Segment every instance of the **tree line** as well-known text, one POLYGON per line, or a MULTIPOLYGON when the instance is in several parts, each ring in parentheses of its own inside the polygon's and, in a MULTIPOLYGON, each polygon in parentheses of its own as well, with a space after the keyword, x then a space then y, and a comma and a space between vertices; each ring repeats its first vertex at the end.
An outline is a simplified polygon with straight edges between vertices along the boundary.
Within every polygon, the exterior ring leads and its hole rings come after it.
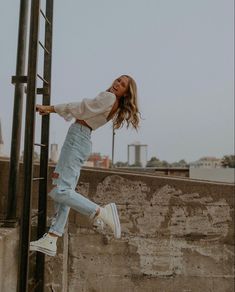
MULTIPOLYGON (((146 167, 189 167, 189 163, 184 159, 182 159, 177 162, 170 163, 165 160, 161 160, 158 158, 154 156, 148 161, 147 162, 146 167)), ((225 168, 235 168, 235 155, 224 155, 222 159, 221 160, 221 166, 225 168)), ((141 163, 137 163, 130 165, 128 165, 128 162, 125 162, 119 161, 114 164, 115 167, 142 167, 142 165, 141 163)))

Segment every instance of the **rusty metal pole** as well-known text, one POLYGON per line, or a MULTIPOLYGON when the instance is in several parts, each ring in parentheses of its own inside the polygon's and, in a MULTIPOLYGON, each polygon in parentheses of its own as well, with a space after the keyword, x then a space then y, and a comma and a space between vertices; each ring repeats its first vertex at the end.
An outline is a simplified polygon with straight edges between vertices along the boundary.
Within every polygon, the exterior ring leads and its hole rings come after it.
MULTIPOLYGON (((18 187, 19 165, 20 145, 21 135, 22 115, 22 111, 24 91, 24 84, 18 80, 15 85, 14 101, 13 118, 12 130, 11 149, 9 179, 8 189, 7 206, 5 225, 11 226, 16 224, 16 217, 17 197, 18 187)), ((17 60, 16 69, 16 78, 25 75, 26 45, 28 25, 29 0, 21 0, 20 3, 19 21, 18 36, 17 60)))
MULTIPOLYGON (((39 239, 46 232, 47 220, 47 191, 48 163, 49 141, 50 116, 48 115, 42 117, 41 140, 41 144, 46 146, 41 148, 40 157, 40 176, 45 178, 39 182, 39 188, 38 211, 39 212, 38 219, 38 227, 37 234, 39 239)), ((43 105, 50 105, 51 93, 51 79, 52 57, 52 49, 53 27, 53 8, 54 0, 47 0, 46 5, 46 19, 49 21, 45 21, 45 40, 44 44, 47 51, 44 52, 44 73, 43 78, 48 81, 48 85, 44 82, 43 86, 46 91, 43 95, 43 105)), ((41 253, 37 253, 36 260, 36 272, 35 274, 36 280, 39 284, 35 290, 35 292, 44 292, 44 276, 45 255, 41 253)))
POLYGON ((28 283, 29 261, 29 256, 28 254, 31 228, 30 224, 31 220, 31 194, 32 190, 33 168, 34 133, 35 131, 35 104, 37 85, 37 69, 39 24, 40 4, 40 0, 32 0, 31 5, 30 28, 29 48, 28 65, 28 75, 27 90, 26 111, 25 128, 24 151, 24 174, 23 207, 21 219, 20 246, 19 255, 20 253, 19 266, 19 273, 18 292, 28 292, 28 283))
POLYGON ((114 168, 114 155, 115 141, 115 131, 114 126, 113 124, 112 133, 112 168, 114 168))

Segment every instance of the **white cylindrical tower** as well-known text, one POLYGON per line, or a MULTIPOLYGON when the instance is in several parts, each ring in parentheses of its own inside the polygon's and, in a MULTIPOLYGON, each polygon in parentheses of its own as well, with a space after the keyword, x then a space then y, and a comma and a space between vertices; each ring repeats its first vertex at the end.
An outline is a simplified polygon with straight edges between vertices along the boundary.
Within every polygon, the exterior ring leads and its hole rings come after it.
POLYGON ((133 165, 141 167, 145 167, 147 163, 147 149, 148 145, 144 144, 140 144, 140 142, 136 142, 132 144, 129 144, 128 147, 127 151, 128 159, 128 166, 133 165))

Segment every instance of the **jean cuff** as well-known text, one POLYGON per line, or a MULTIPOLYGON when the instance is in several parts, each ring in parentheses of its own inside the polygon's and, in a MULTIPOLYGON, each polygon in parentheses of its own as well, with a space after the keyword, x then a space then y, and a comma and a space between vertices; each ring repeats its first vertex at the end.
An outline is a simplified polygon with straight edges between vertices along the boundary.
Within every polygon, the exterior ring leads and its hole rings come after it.
POLYGON ((63 235, 63 233, 59 232, 58 232, 52 228, 50 228, 49 231, 49 233, 52 233, 60 237, 64 236, 63 235))
POLYGON ((99 208, 99 206, 94 212, 93 211, 89 217, 90 220, 94 220, 94 219, 96 216, 97 212, 99 208))

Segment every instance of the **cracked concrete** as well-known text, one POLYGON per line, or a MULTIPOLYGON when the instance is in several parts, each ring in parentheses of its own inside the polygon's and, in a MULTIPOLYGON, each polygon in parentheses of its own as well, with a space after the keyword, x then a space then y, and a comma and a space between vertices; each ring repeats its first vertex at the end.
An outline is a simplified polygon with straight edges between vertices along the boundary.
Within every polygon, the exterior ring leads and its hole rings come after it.
POLYGON ((79 180, 83 183, 88 181, 88 176, 91 174, 90 183, 86 184, 86 194, 101 205, 113 201, 117 202, 122 228, 122 240, 111 240, 106 247, 99 236, 91 232, 85 218, 76 214, 76 233, 72 221, 69 226, 70 239, 69 243, 71 264, 73 268, 69 275, 69 291, 76 291, 76 287, 80 287, 80 291, 170 291, 209 291, 233 291, 234 263, 233 217, 234 209, 233 187, 209 184, 204 182, 168 180, 161 178, 157 178, 127 175, 89 172, 79 180))
MULTIPOLYGON (((154 175, 124 173, 112 171, 105 171, 87 168, 82 170, 77 190, 97 203, 101 205, 111 202, 116 202, 120 217, 122 229, 122 236, 121 240, 116 240, 110 235, 105 236, 94 231, 91 227, 91 222, 83 216, 71 210, 67 232, 59 242, 58 255, 54 258, 46 258, 46 282, 45 291, 66 292, 85 291, 102 292, 196 292, 234 292, 234 185, 229 184, 198 181, 188 179, 158 176, 154 175)), ((49 197, 48 202, 48 219, 53 213, 53 202, 49 197)), ((6 171, 6 166, 3 166, 2 180, 7 186, 6 171)), ((55 168, 51 167, 49 171, 49 178, 55 168)), ((37 203, 35 197, 32 202, 35 209, 37 203)), ((0 203, 4 205, 4 198, 1 198, 0 203)), ((4 194, 5 186, 1 190, 4 194)), ((48 189, 52 186, 49 182, 48 189)))

